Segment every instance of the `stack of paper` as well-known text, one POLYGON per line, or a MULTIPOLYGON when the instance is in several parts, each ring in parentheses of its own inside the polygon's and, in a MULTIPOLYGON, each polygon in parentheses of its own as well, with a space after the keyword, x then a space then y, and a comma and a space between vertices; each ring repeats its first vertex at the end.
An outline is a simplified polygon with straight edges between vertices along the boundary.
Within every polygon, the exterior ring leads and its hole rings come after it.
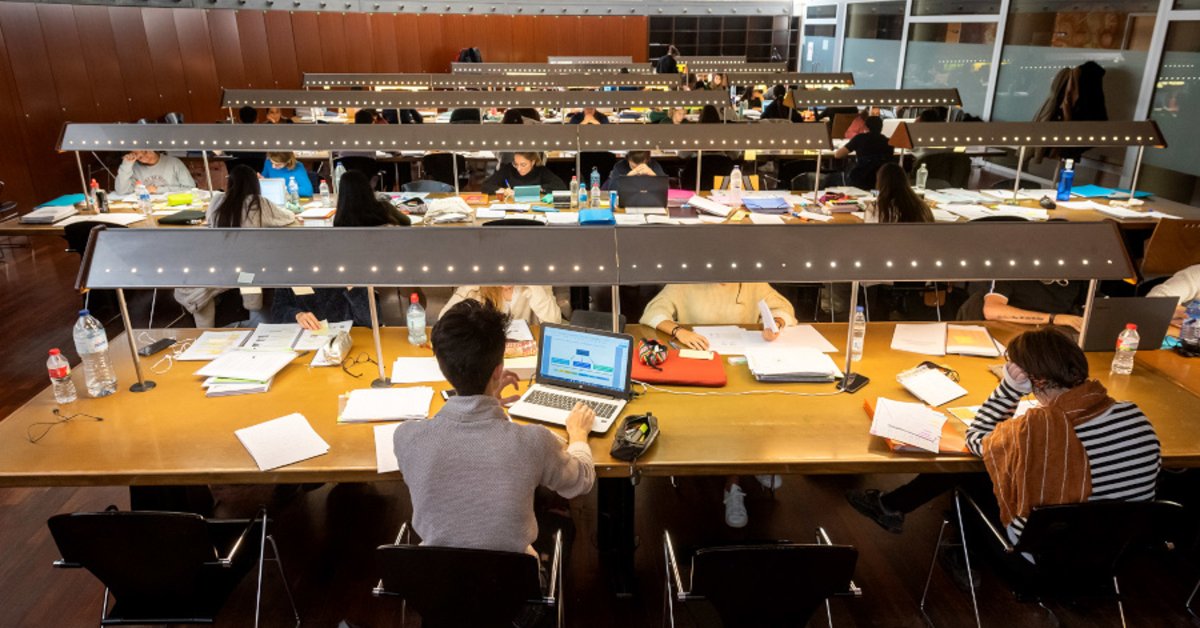
POLYGON ((986 327, 978 325, 957 325, 951 324, 946 326, 945 352, 949 353, 985 357, 1000 357, 1000 352, 986 327))
POLYGON ((897 379, 907 390, 919 399, 932 406, 938 406, 963 396, 967 395, 967 390, 952 380, 940 370, 923 366, 899 373, 897 379))
POLYGON ((898 323, 895 327, 890 349, 927 355, 944 356, 946 352, 946 341, 947 325, 943 323, 923 323, 919 324, 907 323, 898 323))
POLYGON ((326 220, 333 217, 336 211, 335 208, 329 207, 315 207, 305 210, 297 216, 303 220, 326 220))
POLYGON ((759 213, 753 213, 749 215, 751 223, 759 225, 781 225, 785 224, 783 217, 779 215, 759 213))
POLYGON ((1095 209, 1102 213, 1119 219, 1140 218, 1146 218, 1145 213, 1123 207, 1094 203, 1095 209))
POLYGON ((947 419, 944 415, 921 404, 899 402, 880 397, 877 400, 870 429, 871 434, 916 447, 936 454, 939 450, 942 429, 947 419))
POLYGON ((23 215, 19 218, 19 222, 23 224, 51 224, 77 214, 79 211, 72 206, 43 206, 35 209, 23 215))
POLYGON ((569 211, 567 212, 560 212, 550 213, 545 215, 546 222, 551 225, 571 225, 578 224, 579 212, 569 211))
POLYGON ((784 347, 757 347, 746 350, 747 365, 756 380, 770 382, 831 382, 841 376, 841 372, 827 354, 815 350, 784 347))
POLYGON ((824 189, 826 193, 831 193, 842 194, 850 197, 857 198, 871 196, 870 192, 851 186, 836 186, 824 189))
POLYGON ((247 331, 231 331, 225 332, 205 331, 180 355, 176 359, 182 361, 203 361, 212 360, 233 349, 238 348, 251 332, 247 331))
POLYGON ((646 216, 641 214, 632 214, 623 213, 619 214, 613 214, 617 225, 633 226, 646 224, 646 216))
POLYGON ((291 351, 303 331, 299 324, 294 323, 274 324, 260 323, 242 346, 242 349, 260 351, 291 351))
POLYGON ((947 204, 940 207, 941 209, 968 220, 972 220, 987 217, 994 215, 990 209, 985 206, 976 204, 947 204))
POLYGON ((235 350, 223 354, 196 372, 197 376, 264 383, 268 383, 275 375, 292 361, 298 354, 292 351, 269 351, 235 350))
POLYGON ((345 423, 382 421, 397 421, 427 418, 434 391, 430 386, 404 388, 359 389, 351 391, 338 420, 345 423))
POLYGON ((264 382, 248 380, 241 380, 224 378, 210 377, 201 384, 206 390, 205 396, 211 398, 261 393, 268 392, 273 378, 264 382))
MULTIPOLYGON (((108 214, 84 215, 76 215, 59 222, 58 225, 64 227, 79 222, 97 222, 109 224, 114 224, 126 226, 145 220, 145 216, 139 213, 106 213, 108 214)), ((176 213, 174 212, 167 212, 170 214, 176 213)))
POLYGON ((304 416, 298 412, 263 423, 235 431, 235 435, 254 459, 260 470, 265 471, 285 466, 328 453, 330 447, 313 429, 304 416))
POLYGON ((401 357, 396 359, 393 365, 390 381, 394 384, 432 382, 446 381, 438 365, 436 358, 432 357, 401 357))
POLYGON ((807 220, 821 222, 827 222, 832 220, 832 216, 808 211, 809 210, 802 210, 794 215, 798 217, 807 220))
POLYGON ((958 216, 945 210, 935 208, 931 210, 933 216, 936 222, 956 222, 959 220, 958 216))
POLYGON ((698 195, 693 195, 688 199, 687 204, 698 211, 723 218, 728 217, 734 208, 713 201, 698 195))

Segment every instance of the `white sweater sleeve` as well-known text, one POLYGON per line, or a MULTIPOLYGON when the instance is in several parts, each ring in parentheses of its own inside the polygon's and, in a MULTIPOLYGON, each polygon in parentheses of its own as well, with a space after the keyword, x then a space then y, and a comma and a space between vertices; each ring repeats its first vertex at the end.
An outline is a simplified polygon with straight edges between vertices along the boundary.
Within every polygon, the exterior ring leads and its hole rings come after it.
POLYGON ((556 324, 562 322, 562 311, 556 299, 551 286, 525 286, 529 307, 539 323, 551 323, 556 324))
POLYGON ((114 193, 121 195, 127 195, 133 193, 135 185, 133 170, 133 166, 135 162, 122 159, 115 178, 114 185, 114 193))
POLYGON ((666 285, 647 305, 640 320, 641 324, 655 329, 659 324, 665 321, 677 321, 679 306, 676 300, 682 296, 682 292, 674 285, 666 285))
POLYGON ((1147 296, 1154 297, 1174 297, 1178 299, 1180 305, 1200 297, 1200 265, 1193 265, 1178 272, 1166 281, 1150 290, 1147 296))

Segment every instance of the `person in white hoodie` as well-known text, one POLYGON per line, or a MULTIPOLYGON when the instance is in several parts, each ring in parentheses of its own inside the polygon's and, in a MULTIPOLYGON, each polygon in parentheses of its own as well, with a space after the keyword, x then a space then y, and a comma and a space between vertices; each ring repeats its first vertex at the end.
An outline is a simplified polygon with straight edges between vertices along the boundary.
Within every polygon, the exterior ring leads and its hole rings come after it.
POLYGON ((185 165, 177 158, 149 150, 147 151, 132 151, 124 156, 116 176, 114 185, 116 194, 126 195, 134 193, 138 181, 142 182, 151 194, 159 194, 189 191, 197 185, 185 165))
POLYGON ((1183 319, 1188 304, 1200 298, 1200 263, 1181 270, 1164 282, 1151 289, 1147 295, 1151 297, 1176 297, 1178 301, 1175 317, 1177 323, 1183 319))

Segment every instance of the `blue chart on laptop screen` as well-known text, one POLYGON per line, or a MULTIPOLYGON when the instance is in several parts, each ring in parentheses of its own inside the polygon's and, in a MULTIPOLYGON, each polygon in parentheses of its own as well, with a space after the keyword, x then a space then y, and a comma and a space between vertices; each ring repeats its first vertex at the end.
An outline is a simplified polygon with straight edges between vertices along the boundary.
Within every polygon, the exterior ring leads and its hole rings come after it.
POLYGON ((625 391, 626 372, 630 347, 628 339, 558 328, 547 327, 544 331, 539 376, 621 392, 625 391))

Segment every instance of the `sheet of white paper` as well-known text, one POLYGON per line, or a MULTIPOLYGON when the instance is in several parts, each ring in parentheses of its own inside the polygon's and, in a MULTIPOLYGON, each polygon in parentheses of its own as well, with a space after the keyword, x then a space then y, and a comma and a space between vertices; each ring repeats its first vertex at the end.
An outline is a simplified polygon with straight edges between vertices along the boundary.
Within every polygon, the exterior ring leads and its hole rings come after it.
POLYGON ((926 355, 945 356, 946 330, 946 323, 898 323, 895 327, 893 338, 891 342, 891 349, 916 353, 926 355))
POLYGON ((241 345, 251 332, 247 331, 230 331, 226 332, 206 331, 193 341, 189 348, 175 359, 182 361, 203 361, 212 360, 229 351, 241 345))
POLYGON ((798 214, 799 217, 808 220, 823 222, 827 222, 832 220, 833 216, 808 211, 806 210, 801 210, 798 214))
POLYGON ((504 211, 527 212, 531 210, 531 203, 493 203, 486 209, 493 211, 504 211))
POLYGON ((686 203, 698 211, 723 218, 727 217, 733 210, 733 208, 713 201, 698 195, 693 195, 686 203))
POLYGON ((764 328, 773 332, 779 332, 778 325, 774 318, 766 299, 762 299, 758 302, 758 306, 761 320, 764 328))
POLYGON ((377 466, 377 473, 399 472, 399 464, 394 445, 394 433, 401 423, 374 425, 373 427, 377 466))
POLYGON ((548 221, 546 216, 554 214, 545 214, 530 212, 518 212, 514 213, 507 213, 505 217, 534 220, 545 223, 548 221))
POLYGON ((400 388, 358 389, 351 391, 339 420, 345 422, 394 421, 427 418, 434 391, 427 386, 400 388))
POLYGON ((709 349, 723 355, 743 355, 745 350, 745 330, 736 326, 695 326, 692 331, 708 339, 709 349))
POLYGON ((260 323, 255 329, 248 340, 241 347, 246 350, 265 351, 284 351, 292 349, 303 330, 299 324, 293 323, 276 324, 260 323))
POLYGON ((1092 201, 1086 200, 1081 201, 1056 201, 1057 208, 1060 208, 1074 210, 1089 210, 1094 209, 1092 201))
POLYGON ((705 224, 721 224, 727 220, 723 217, 707 215, 702 214, 697 217, 699 222, 705 224))
POLYGON ((419 357, 407 358, 403 357, 396 359, 393 364, 390 381, 394 384, 446 381, 434 357, 419 357))
POLYGON ((756 346, 746 348, 747 365, 756 376, 783 376, 788 375, 840 377, 842 373, 828 354, 805 348, 766 346, 756 346))
POLYGON ((946 204, 939 208, 956 215, 960 216, 965 219, 970 220, 981 218, 993 215, 992 211, 985 206, 973 204, 946 204))
POLYGON ((1179 216, 1174 215, 1159 211, 1154 210, 1143 213, 1144 216, 1162 219, 1179 219, 1179 216))
POLYGON ((206 377, 216 377, 254 381, 265 381, 273 377, 293 360, 298 354, 293 351, 270 351, 236 350, 225 353, 197 371, 196 375, 206 377))
POLYGON ((957 222, 959 218, 957 215, 942 209, 932 209, 931 211, 936 223, 937 222, 957 222))
POLYGON ((945 415, 930 409, 922 404, 899 402, 880 397, 877 401, 870 431, 871 434, 911 445, 937 454, 939 448, 941 432, 946 420, 945 415))
POLYGON ((617 225, 642 225, 646 224, 646 216, 641 214, 614 214, 617 225))
POLYGON ((516 341, 534 341, 535 339, 528 323, 525 319, 512 319, 509 324, 506 330, 506 339, 516 341))
MULTIPOLYGON (((121 225, 125 226, 145 220, 146 216, 140 214, 130 213, 110 213, 106 214, 100 214, 76 215, 55 223, 56 226, 65 226, 80 222, 97 222, 121 225)), ((176 213, 172 210, 168 215, 176 213)))
POLYGON ((544 215, 548 224, 553 225, 573 225, 578 223, 578 212, 555 212, 546 214, 544 215))
POLYGON ((328 324, 324 330, 318 331, 303 330, 299 338, 294 345, 294 349, 298 351, 314 351, 319 349, 323 346, 328 343, 330 338, 342 331, 349 333, 353 325, 353 321, 344 321, 332 323, 323 322, 328 324))
POLYGON ((677 225, 682 224, 679 220, 663 215, 651 214, 646 214, 646 224, 658 224, 677 225))
POLYGON ((261 471, 267 471, 326 454, 331 448, 313 429, 304 416, 297 412, 289 415, 235 431, 235 435, 250 454, 261 471))
POLYGON ((749 216, 750 220, 753 224, 768 225, 777 225, 786 224, 782 216, 778 215, 769 214, 751 213, 749 216))
POLYGON ((919 399, 932 406, 939 406, 966 395, 968 391, 953 381, 940 370, 928 368, 922 368, 911 374, 903 377, 900 382, 907 390, 919 399))
MULTIPOLYGON (((680 225, 698 225, 706 223, 698 218, 678 218, 677 221, 680 225)), ((717 221, 720 222, 720 220, 717 221)))
POLYGON ((813 350, 824 353, 836 353, 837 349, 811 325, 801 324, 801 325, 785 327, 774 341, 769 342, 764 339, 760 331, 750 330, 743 330, 743 345, 746 350, 758 347, 775 347, 813 350))
POLYGON ((1142 218, 1147 217, 1145 213, 1121 207, 1113 206, 1102 206, 1097 204, 1096 210, 1107 215, 1122 219, 1131 218, 1142 218))
POLYGON ((501 219, 505 217, 505 212, 503 209, 487 208, 480 208, 476 210, 476 218, 481 219, 501 219))

